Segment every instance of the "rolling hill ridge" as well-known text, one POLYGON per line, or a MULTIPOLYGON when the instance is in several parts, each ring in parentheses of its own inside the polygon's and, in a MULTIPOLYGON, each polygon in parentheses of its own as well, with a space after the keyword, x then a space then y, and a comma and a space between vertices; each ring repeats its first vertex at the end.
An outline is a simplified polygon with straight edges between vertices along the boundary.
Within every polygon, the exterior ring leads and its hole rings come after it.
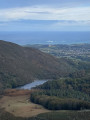
POLYGON ((63 59, 58 59, 46 53, 44 53, 38 50, 33 48, 23 47, 13 43, 9 42, 7 42, 0 40, 0 88, 13 88, 31 82, 35 79, 53 79, 57 77, 66 77, 70 74, 76 70, 73 69, 73 65, 69 64, 69 62, 67 60, 63 59))

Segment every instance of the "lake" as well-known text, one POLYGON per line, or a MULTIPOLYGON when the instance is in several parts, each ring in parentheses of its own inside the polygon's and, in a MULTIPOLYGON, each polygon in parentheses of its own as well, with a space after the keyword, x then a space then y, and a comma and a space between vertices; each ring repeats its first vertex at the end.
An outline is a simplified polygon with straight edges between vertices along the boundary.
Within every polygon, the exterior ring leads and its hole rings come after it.
POLYGON ((32 88, 37 86, 43 84, 49 80, 35 80, 34 82, 27 84, 23 86, 16 88, 19 89, 30 89, 28 90, 32 89, 32 88))

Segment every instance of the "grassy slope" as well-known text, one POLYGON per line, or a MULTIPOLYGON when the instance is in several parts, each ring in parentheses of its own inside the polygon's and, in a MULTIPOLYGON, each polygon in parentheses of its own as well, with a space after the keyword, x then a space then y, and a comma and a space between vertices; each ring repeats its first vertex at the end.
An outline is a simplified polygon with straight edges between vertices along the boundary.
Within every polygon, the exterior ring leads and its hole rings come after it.
POLYGON ((7 112, 2 109, 0 109, 0 120, 90 120, 90 111, 79 111, 81 112, 75 111, 61 111, 57 112, 45 113, 39 115, 35 117, 29 118, 16 117, 13 115, 7 112))
POLYGON ((41 118, 43 120, 89 120, 90 118, 90 111, 58 111, 60 112, 56 112, 46 113, 38 115, 38 118, 41 118))
POLYGON ((41 106, 33 103, 30 101, 29 102, 30 95, 32 92, 32 90, 22 90, 8 89, 10 90, 5 90, 3 97, 0 99, 0 108, 4 108, 5 110, 6 111, 13 114, 14 115, 18 117, 18 116, 21 117, 32 117, 37 115, 41 113, 49 112, 50 111, 41 106))
MULTIPOLYGON (((90 111, 55 111, 44 113, 43 114, 41 110, 41 114, 39 114, 39 110, 38 106, 37 109, 35 105, 34 107, 33 103, 28 103, 26 104, 27 101, 26 101, 28 98, 30 93, 29 92, 31 91, 23 90, 25 91, 21 90, 23 91, 20 90, 19 92, 16 90, 9 90, 4 93, 8 96, 3 96, 3 101, 2 101, 2 99, 0 100, 1 105, 0 105, 0 120, 74 120, 72 119, 77 120, 89 120, 90 116, 90 111), (12 108, 13 110, 13 114, 9 112, 7 112, 8 110, 6 112, 6 107, 7 108, 10 108, 8 109, 12 108), (14 113, 16 108, 17 108, 18 114, 15 116, 14 117, 15 113, 14 113), (29 110, 31 109, 25 109, 25 106, 29 108, 31 106, 32 111, 29 110), (24 105, 24 109, 23 109, 20 111, 21 104, 23 107, 24 105), (2 106, 4 105, 5 110, 4 108, 3 110, 1 107, 2 106), (2 104, 1 102, 4 102, 3 103, 3 105, 2 104), (10 104, 10 106, 7 105, 10 104), (36 109, 34 109, 35 106, 36 109), (22 113, 22 114, 19 113, 23 112, 22 113), (27 93, 28 95, 25 94, 27 93), (34 112, 36 111, 37 113, 34 112), (15 107, 14 105, 15 103, 15 107), (29 107, 28 106, 29 104, 29 107), (32 106, 33 105, 33 107, 32 106)), ((42 111, 45 112, 47 111, 42 111)))
MULTIPOLYGON (((89 120, 90 118, 90 111, 55 111, 44 113, 43 114, 41 110, 41 114, 40 115, 39 113, 39 109, 41 108, 37 105, 32 104, 34 103, 28 103, 27 98, 28 100, 29 95, 31 92, 32 91, 24 90, 5 90, 4 95, 8 95, 7 96, 3 96, 0 101, 1 105, 0 104, 0 120, 74 120, 72 119, 77 120, 89 120), (8 111, 9 110, 11 109, 12 107, 13 113, 12 115, 12 111, 10 114, 9 112, 11 111, 8 111), (17 116, 18 117, 14 116, 17 111, 17 114, 18 112, 17 116), (5 109, 2 109, 1 107, 4 107, 5 109), (30 109, 25 109, 27 107, 30 109), (22 107, 22 106, 24 106, 23 110, 22 107), (7 109, 8 107, 7 112, 6 109, 6 107, 7 109), (17 109, 15 112, 16 107, 17 109), (32 111, 29 110, 32 109, 32 111), (20 110, 21 107, 21 112, 20 110), (8 105, 9 103, 9 107, 8 105), (15 107, 14 105, 15 103, 15 107), (34 108, 35 106, 35 110, 34 108), (35 113, 36 111, 37 113, 35 113), (38 116, 37 114, 38 114, 39 114, 38 116), (34 115, 36 116, 33 116, 34 115), (20 116, 22 117, 19 117, 20 116), (30 117, 31 116, 33 117, 30 117)), ((44 112, 46 112, 46 111, 42 111, 44 112)))

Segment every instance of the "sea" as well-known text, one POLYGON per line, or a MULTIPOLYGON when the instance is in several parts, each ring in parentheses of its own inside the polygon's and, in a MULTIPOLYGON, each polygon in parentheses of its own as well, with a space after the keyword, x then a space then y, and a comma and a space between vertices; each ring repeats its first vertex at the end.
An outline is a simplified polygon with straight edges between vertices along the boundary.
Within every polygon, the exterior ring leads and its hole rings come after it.
POLYGON ((86 32, 88 31, 83 32, 85 31, 82 32, 78 31, 77 32, 75 31, 76 32, 71 31, 67 32, 65 31, 60 32, 62 31, 38 31, 39 32, 35 31, 31 32, 32 31, 25 32, 27 31, 23 32, 19 32, 13 31, 14 32, 8 31, 10 32, 5 31, 1 31, 3 32, 0 32, 0 40, 3 40, 12 42, 20 45, 35 44, 78 44, 89 43, 90 45, 90 31, 86 32))

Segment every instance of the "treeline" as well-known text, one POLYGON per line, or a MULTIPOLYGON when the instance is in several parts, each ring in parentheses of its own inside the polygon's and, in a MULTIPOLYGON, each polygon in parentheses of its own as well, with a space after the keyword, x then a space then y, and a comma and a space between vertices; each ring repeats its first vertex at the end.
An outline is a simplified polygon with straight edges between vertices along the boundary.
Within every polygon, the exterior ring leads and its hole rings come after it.
POLYGON ((90 96, 89 95, 78 91, 70 90, 65 90, 57 89, 54 89, 50 90, 44 90, 39 92, 38 94, 42 95, 53 96, 54 96, 65 99, 68 98, 74 99, 73 98, 86 101, 90 102, 90 96))
POLYGON ((73 79, 69 78, 65 79, 54 80, 50 81, 47 82, 42 85, 36 87, 36 89, 38 89, 43 90, 43 94, 45 95, 52 96, 56 96, 62 98, 75 98, 80 100, 89 101, 90 103, 90 77, 84 77, 86 78, 81 78, 73 79))
POLYGON ((60 91, 64 90, 68 91, 67 90, 72 92, 73 91, 78 91, 84 93, 88 95, 90 95, 90 76, 86 76, 88 77, 80 78, 75 78, 71 79, 73 78, 69 78, 63 79, 64 78, 61 79, 49 81, 45 83, 42 85, 35 87, 39 89, 50 90, 55 90, 53 89, 58 90, 62 90, 60 91))
POLYGON ((53 96, 55 97, 51 96, 43 95, 38 95, 38 93, 33 93, 35 94, 31 94, 30 100, 35 103, 38 104, 42 105, 43 106, 48 109, 53 110, 77 110, 86 109, 90 109, 90 103, 88 102, 83 101, 75 99, 67 99, 69 98, 65 99, 63 99, 53 96))
POLYGON ((89 77, 85 77, 87 78, 79 79, 81 78, 73 79, 69 78, 65 79, 54 80, 50 81, 47 82, 42 85, 36 87, 37 91, 37 92, 32 93, 31 98, 30 96, 31 101, 35 103, 40 104, 49 109, 56 110, 62 109, 69 110, 75 110, 86 109, 90 109, 90 81, 89 77))

